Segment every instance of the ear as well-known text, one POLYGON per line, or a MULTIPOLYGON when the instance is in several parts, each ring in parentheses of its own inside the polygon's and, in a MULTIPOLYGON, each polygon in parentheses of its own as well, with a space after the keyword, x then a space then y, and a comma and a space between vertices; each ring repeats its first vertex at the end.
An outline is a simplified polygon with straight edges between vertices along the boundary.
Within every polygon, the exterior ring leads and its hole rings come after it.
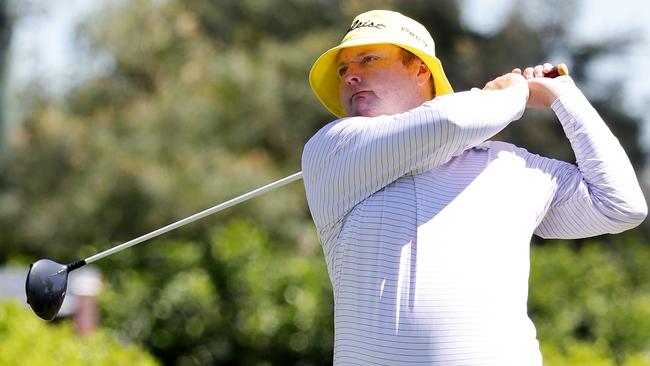
POLYGON ((431 72, 428 67, 423 61, 419 61, 417 70, 416 81, 419 86, 425 85, 431 77, 431 72))

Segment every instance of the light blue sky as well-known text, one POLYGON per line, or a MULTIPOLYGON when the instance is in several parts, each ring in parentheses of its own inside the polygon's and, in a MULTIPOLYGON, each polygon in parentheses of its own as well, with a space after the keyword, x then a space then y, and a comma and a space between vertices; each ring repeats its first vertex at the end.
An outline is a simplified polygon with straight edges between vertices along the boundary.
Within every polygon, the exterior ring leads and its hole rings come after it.
POLYGON ((90 12, 95 9, 103 0, 26 0, 18 5, 18 12, 28 15, 18 17, 13 31, 10 67, 10 82, 15 86, 21 86, 35 77, 49 81, 44 87, 50 91, 55 92, 74 83, 79 72, 86 72, 88 65, 80 52, 75 52, 74 41, 74 30, 77 23, 90 12))
MULTIPOLYGON (((74 50, 73 44, 75 23, 104 0, 24 0, 29 4, 35 4, 30 16, 19 19, 14 33, 10 73, 12 86, 20 86, 35 76, 49 81, 42 88, 55 94, 85 76, 93 74, 102 68, 102 60, 95 61, 74 50)), ((573 33, 576 40, 604 40, 611 39, 618 35, 632 32, 642 40, 638 45, 630 49, 630 53, 624 57, 612 57, 595 66, 596 80, 623 79, 626 107, 633 113, 644 118, 644 141, 650 141, 650 78, 646 69, 650 63, 650 4, 643 0, 582 0, 575 19, 573 33)), ((461 0, 468 25, 477 30, 487 32, 496 30, 518 0, 461 0)), ((532 20, 538 11, 545 12, 549 9, 530 9, 532 20)))

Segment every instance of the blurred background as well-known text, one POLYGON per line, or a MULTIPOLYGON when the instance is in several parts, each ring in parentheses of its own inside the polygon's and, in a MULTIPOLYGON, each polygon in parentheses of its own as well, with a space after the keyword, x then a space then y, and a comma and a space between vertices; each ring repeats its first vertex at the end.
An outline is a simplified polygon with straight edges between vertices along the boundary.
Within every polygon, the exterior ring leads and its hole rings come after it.
MULTIPOLYGON (((332 119, 312 94, 307 81, 308 69, 319 54, 339 41, 355 15, 374 8, 395 9, 418 20, 430 30, 449 79, 457 92, 478 86, 511 69, 547 61, 568 63, 571 74, 627 150, 648 196, 649 171, 650 83, 645 69, 650 63, 650 21, 644 1, 516 0, 367 1, 363 0, 221 0, 0 0, 0 365, 327 365, 332 363, 332 294, 323 256, 300 184, 295 183, 95 263, 88 279, 69 289, 73 300, 53 324, 39 320, 24 303, 24 279, 29 263, 43 257, 65 263, 94 254, 299 170, 303 145, 317 129, 332 119)), ((571 241, 545 241, 533 237, 529 312, 536 325, 546 365, 650 365, 650 223, 625 233, 571 241)), ((540 154, 574 162, 573 154, 552 112, 528 111, 521 122, 512 125, 500 137, 540 154)))

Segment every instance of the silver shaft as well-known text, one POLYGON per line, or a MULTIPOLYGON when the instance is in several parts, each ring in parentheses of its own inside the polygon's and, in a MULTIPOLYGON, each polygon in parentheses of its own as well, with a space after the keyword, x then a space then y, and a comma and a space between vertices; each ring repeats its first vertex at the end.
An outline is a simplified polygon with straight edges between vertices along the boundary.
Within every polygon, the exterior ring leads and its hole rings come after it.
POLYGON ((88 264, 115 253, 123 250, 147 240, 155 237, 195 221, 222 210, 243 202, 274 189, 291 183, 302 178, 302 172, 298 172, 291 175, 242 195, 220 204, 173 223, 114 247, 89 257, 84 260, 86 264, 88 264))

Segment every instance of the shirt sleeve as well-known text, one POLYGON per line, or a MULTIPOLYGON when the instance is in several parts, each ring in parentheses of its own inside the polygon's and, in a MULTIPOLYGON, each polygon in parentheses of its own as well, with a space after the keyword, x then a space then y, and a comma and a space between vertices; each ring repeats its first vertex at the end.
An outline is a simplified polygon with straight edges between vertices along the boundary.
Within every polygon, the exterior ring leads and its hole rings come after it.
POLYGON ((562 238, 566 239, 587 237, 609 233, 617 233, 638 226, 647 215, 647 205, 632 166, 624 150, 618 140, 610 131, 603 120, 581 92, 578 91, 559 97, 551 106, 558 117, 575 154, 577 166, 569 163, 557 164, 553 174, 557 186, 548 211, 534 233, 544 238, 562 238))
POLYGON ((410 111, 397 115, 373 117, 354 117, 337 120, 324 127, 311 138, 303 151, 302 164, 305 188, 311 213, 319 232, 338 222, 358 203, 404 175, 422 172, 445 163, 453 157, 493 136, 513 121, 520 118, 525 108, 526 99, 524 93, 514 87, 496 91, 469 91, 438 97, 410 111))

